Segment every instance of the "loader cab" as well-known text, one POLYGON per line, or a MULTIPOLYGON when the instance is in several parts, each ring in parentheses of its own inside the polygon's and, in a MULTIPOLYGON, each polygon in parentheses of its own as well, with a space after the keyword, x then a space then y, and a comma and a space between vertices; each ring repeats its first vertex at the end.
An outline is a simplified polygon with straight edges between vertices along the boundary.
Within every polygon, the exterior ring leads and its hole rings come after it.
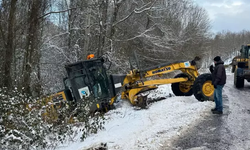
POLYGON ((247 58, 248 59, 250 55, 250 44, 246 45, 242 45, 242 47, 240 51, 241 53, 241 58, 247 58))
MULTIPOLYGON (((241 49, 240 50, 240 55, 235 57, 233 60, 233 65, 236 65, 232 67, 236 68, 234 67, 237 66, 239 67, 237 68, 241 68, 248 69, 250 65, 249 59, 250 53, 250 44, 246 44, 248 45, 242 45, 241 49)), ((231 72, 234 72, 234 70, 232 69, 233 71, 231 72)))
POLYGON ((109 83, 108 77, 107 76, 105 67, 103 65, 104 61, 100 58, 93 58, 91 59, 71 64, 65 66, 67 72, 68 78, 64 81, 65 85, 65 89, 69 89, 73 95, 74 99, 77 103, 83 100, 87 99, 91 101, 95 101, 98 106, 106 104, 109 100, 110 96, 109 83))
POLYGON ((241 49, 240 50, 241 55, 236 59, 237 65, 236 63, 234 74, 234 84, 236 87, 237 88, 243 88, 244 86, 244 82, 245 78, 249 83, 250 81, 250 44, 246 44, 248 45, 242 45, 241 49))
POLYGON ((246 50, 245 54, 245 58, 246 58, 248 62, 247 61, 248 65, 248 69, 250 69, 250 44, 247 44, 247 46, 245 46, 245 52, 246 50))

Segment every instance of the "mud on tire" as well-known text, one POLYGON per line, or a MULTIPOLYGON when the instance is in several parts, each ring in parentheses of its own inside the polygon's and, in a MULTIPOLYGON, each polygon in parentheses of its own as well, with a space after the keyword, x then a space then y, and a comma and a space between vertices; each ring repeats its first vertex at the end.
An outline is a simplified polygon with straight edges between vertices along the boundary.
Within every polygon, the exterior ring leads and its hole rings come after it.
POLYGON ((208 73, 204 74, 203 74, 197 77, 194 83, 193 88, 193 92, 195 97, 198 101, 202 101, 211 100, 211 96, 213 95, 214 89, 212 83, 212 74, 208 73), (203 90, 204 88, 208 88, 208 93, 206 92, 205 94, 203 90), (204 86, 208 86, 209 87, 204 87, 204 86))
MULTIPOLYGON (((172 83, 171 87, 173 92, 176 96, 191 96, 193 93, 192 87, 187 91, 185 92, 181 91, 180 86, 181 83, 180 82, 178 83, 172 83)), ((183 73, 181 73, 177 75, 173 78, 187 77, 189 76, 183 73)))

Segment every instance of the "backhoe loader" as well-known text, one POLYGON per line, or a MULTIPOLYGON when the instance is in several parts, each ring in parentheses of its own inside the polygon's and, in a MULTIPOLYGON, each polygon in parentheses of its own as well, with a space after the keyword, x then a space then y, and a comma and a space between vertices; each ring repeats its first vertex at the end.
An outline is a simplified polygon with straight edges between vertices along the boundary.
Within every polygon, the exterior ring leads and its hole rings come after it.
MULTIPOLYGON (((158 85, 167 84, 171 84, 173 93, 177 96, 190 96, 194 93, 195 98, 200 101, 209 100, 212 96, 214 91, 211 74, 205 74, 199 75, 196 65, 197 58, 191 61, 180 61, 169 63, 161 64, 144 69, 136 68, 132 68, 128 74, 112 74, 108 77, 104 64, 106 61, 101 57, 70 64, 65 66, 68 77, 64 79, 65 90, 61 93, 64 100, 79 102, 85 98, 94 102, 91 107, 90 111, 106 111, 112 108, 117 97, 120 93, 122 99, 128 99, 132 105, 144 108, 148 105, 146 96, 141 96, 141 93, 152 90, 157 88, 158 85), (173 78, 161 79, 152 79, 149 77, 160 76, 178 70, 182 72, 173 78)), ((139 66, 137 58, 135 56, 137 66, 139 66)))
POLYGON ((235 57, 232 62, 232 71, 234 74, 234 84, 236 88, 243 88, 244 86, 244 82, 245 78, 249 83, 250 81, 250 44, 246 44, 248 45, 242 45, 241 49, 240 50, 240 55, 235 57))

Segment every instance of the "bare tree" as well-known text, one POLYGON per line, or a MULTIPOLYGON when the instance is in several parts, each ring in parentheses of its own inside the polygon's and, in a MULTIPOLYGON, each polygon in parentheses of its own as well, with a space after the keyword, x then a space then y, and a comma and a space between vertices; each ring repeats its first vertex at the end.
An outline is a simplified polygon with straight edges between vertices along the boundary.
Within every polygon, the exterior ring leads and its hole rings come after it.
MULTIPOLYGON (((34 1, 30 1, 29 6, 28 6, 30 10, 28 14, 29 16, 27 21, 28 23, 28 28, 26 41, 25 54, 23 66, 23 85, 25 89, 25 92, 31 94, 32 90, 31 89, 31 78, 32 74, 31 74, 34 68, 37 67, 37 73, 36 77, 40 80, 40 76, 39 63, 40 58, 39 47, 40 37, 39 39, 40 34, 40 30, 42 19, 39 17, 44 13, 47 1, 46 0, 40 1, 42 0, 32 0, 34 1)), ((38 88, 37 93, 40 89, 39 84, 34 87, 38 88)))
MULTIPOLYGON (((12 68, 13 55, 14 51, 14 41, 15 31, 14 31, 16 16, 15 17, 16 10, 16 6, 17 0, 11 0, 9 6, 10 4, 9 8, 7 24, 7 33, 4 32, 4 28, 1 23, 1 26, 0 24, 1 35, 5 48, 5 61, 3 62, 4 66, 4 81, 3 86, 10 88, 12 87, 12 78, 11 74, 12 68)), ((3 1, 2 4, 6 4, 9 2, 3 1)))

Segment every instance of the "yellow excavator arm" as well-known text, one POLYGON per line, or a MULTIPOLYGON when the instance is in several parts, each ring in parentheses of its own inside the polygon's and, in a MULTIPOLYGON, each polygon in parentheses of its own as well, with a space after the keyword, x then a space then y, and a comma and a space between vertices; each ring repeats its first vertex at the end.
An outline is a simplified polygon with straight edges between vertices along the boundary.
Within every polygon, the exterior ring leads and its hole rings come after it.
POLYGON ((185 72, 194 77, 197 77, 198 76, 198 72, 196 66, 190 65, 192 64, 188 61, 189 62, 184 62, 169 64, 169 65, 158 68, 157 68, 150 70, 146 71, 144 78, 145 76, 145 78, 153 76, 158 75, 169 73, 177 70, 182 70, 180 71, 185 72))
MULTIPOLYGON (((151 90, 157 88, 157 85, 168 84, 178 84, 178 90, 179 90, 185 94, 191 91, 195 80, 199 75, 197 68, 194 62, 195 61, 187 61, 185 62, 178 62, 162 64, 157 66, 155 66, 142 70, 135 69, 125 76, 123 82, 121 90, 122 90, 121 97, 123 99, 128 99, 132 103, 131 104, 140 106, 144 103, 145 99, 143 99, 139 98, 139 94, 145 91, 151 90), (163 74, 167 74, 177 70, 183 71, 182 72, 181 76, 178 76, 174 78, 172 78, 150 79, 154 76, 160 76, 160 78, 163 74)), ((111 99, 111 105, 114 101, 114 98, 111 99)), ((212 88, 212 85, 209 86, 212 88)))

